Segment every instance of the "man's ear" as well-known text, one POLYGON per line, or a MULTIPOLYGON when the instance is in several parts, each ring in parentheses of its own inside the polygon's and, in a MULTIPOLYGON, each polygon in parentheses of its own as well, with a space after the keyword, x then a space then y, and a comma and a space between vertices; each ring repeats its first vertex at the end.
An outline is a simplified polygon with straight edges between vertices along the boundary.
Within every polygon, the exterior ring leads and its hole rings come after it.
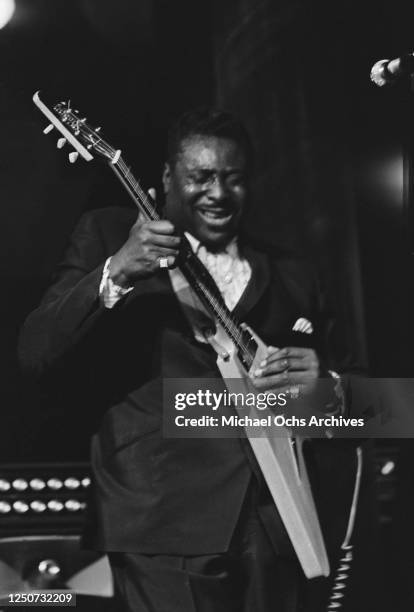
POLYGON ((169 190, 170 190, 171 176, 171 171, 169 163, 167 163, 169 162, 165 163, 162 179, 164 190, 164 194, 168 194, 169 190))

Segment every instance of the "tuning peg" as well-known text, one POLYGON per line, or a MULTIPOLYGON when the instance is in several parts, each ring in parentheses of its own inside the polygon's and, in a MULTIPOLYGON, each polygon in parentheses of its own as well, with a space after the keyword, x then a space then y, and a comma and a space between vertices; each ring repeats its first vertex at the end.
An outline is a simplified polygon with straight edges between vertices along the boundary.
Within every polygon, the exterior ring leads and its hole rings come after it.
POLYGON ((96 127, 94 131, 96 132, 94 133, 99 133, 101 130, 101 126, 97 126, 99 127, 96 127))
POLYGON ((70 163, 75 163, 78 157, 79 157, 79 153, 75 151, 74 151, 70 153, 69 154, 69 159, 70 163))
POLYGON ((92 149, 94 145, 93 144, 93 143, 90 144, 86 146, 88 147, 85 147, 89 150, 92 149))
POLYGON ((85 117, 79 120, 81 124, 82 123, 85 123, 87 121, 87 117, 85 117))
POLYGON ((62 138, 64 137, 60 138, 59 138, 57 142, 57 148, 59 149, 63 148, 63 147, 66 143, 67 142, 66 138, 62 138))
POLYGON ((44 134, 46 134, 50 133, 53 129, 54 128, 53 124, 49 124, 43 131, 44 134))

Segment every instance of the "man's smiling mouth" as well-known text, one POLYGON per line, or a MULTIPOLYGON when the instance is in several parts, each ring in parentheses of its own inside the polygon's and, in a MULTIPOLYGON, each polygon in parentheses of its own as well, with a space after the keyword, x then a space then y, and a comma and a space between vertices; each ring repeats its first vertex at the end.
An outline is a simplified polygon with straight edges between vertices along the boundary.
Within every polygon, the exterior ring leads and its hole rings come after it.
POLYGON ((209 223, 218 224, 223 224, 227 222, 233 217, 234 211, 227 208, 215 207, 201 207, 197 209, 197 211, 201 217, 209 223))

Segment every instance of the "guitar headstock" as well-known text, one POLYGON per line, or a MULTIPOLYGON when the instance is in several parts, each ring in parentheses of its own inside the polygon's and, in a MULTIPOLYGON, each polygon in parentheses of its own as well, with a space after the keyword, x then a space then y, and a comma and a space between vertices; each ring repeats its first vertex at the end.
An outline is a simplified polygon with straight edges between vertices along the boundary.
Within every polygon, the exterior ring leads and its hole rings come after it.
POLYGON ((69 153, 69 162, 74 163, 79 156, 83 157, 87 162, 93 159, 92 151, 93 152, 113 163, 115 163, 119 157, 120 152, 115 149, 104 140, 100 134, 100 128, 93 128, 88 124, 86 118, 79 117, 79 111, 72 109, 70 101, 66 102, 60 102, 54 106, 52 111, 40 100, 39 92, 36 92, 33 97, 34 103, 48 119, 51 123, 45 128, 44 133, 46 134, 56 129, 61 135, 57 141, 57 148, 63 148, 67 142, 75 149, 69 153))

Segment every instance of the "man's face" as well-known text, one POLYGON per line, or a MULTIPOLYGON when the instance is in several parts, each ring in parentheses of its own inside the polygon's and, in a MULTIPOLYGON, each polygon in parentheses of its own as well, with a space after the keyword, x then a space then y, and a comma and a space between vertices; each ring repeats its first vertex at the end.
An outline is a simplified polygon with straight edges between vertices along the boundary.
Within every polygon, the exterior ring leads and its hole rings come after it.
POLYGON ((237 232, 241 213, 247 199, 247 172, 245 155, 237 143, 231 140, 212 136, 193 135, 182 142, 176 162, 173 167, 166 165, 163 178, 166 197, 166 216, 182 231, 188 231, 213 250, 225 246, 237 232))

